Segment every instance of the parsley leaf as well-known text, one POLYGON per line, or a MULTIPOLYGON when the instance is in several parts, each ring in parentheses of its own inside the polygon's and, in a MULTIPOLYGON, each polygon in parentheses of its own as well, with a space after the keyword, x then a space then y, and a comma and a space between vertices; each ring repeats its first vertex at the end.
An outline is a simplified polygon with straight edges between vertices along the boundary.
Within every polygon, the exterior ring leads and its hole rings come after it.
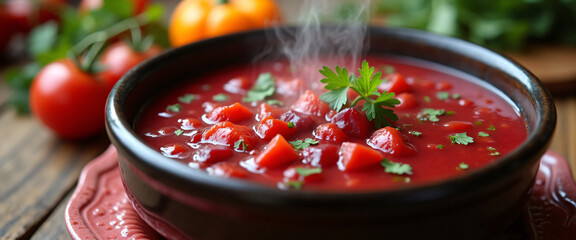
POLYGON ((463 162, 461 163, 460 163, 458 168, 464 170, 469 168, 469 165, 463 162))
POLYGON ((439 120, 438 116, 444 115, 447 112, 443 109, 437 109, 425 108, 427 109, 423 109, 418 115, 418 119, 421 121, 425 121, 438 122, 439 120))
POLYGON ((442 91, 437 93, 437 98, 440 100, 447 100, 450 96, 450 94, 451 93, 442 91))
POLYGON ((265 98, 273 95, 275 91, 275 82, 273 76, 269 73, 261 73, 254 84, 253 88, 247 92, 246 97, 242 98, 244 102, 250 102, 264 100, 265 98))
POLYGON ((322 168, 316 167, 318 168, 308 168, 299 167, 295 168, 296 171, 300 177, 306 177, 314 174, 318 174, 322 173, 322 168))
POLYGON ((468 145, 469 143, 473 143, 474 141, 472 137, 467 136, 467 133, 463 132, 465 133, 458 133, 450 136, 449 138, 453 144, 454 143, 455 143, 463 145, 468 145))
POLYGON ((247 147, 243 139, 241 139, 239 140, 234 143, 234 149, 237 150, 242 151, 246 151, 247 147))
POLYGON ((174 133, 177 137, 178 136, 182 135, 184 131, 182 129, 178 129, 174 131, 174 133))
POLYGON ((385 172, 399 175, 406 174, 411 175, 412 173, 412 167, 408 164, 404 164, 396 162, 393 162, 387 159, 383 159, 381 162, 381 166, 385 167, 385 172))
POLYGON ((289 143, 293 145, 295 149, 300 150, 301 150, 310 146, 310 145, 314 145, 319 143, 319 141, 309 138, 307 138, 303 140, 290 141, 289 143))
POLYGON ((178 97, 178 101, 180 101, 180 102, 188 104, 193 101, 197 98, 197 96, 193 94, 185 94, 185 95, 178 97))
POLYGON ((213 96, 213 99, 214 101, 223 102, 227 100, 228 100, 228 95, 221 93, 219 94, 217 94, 213 96))
POLYGON ((176 103, 176 104, 169 105, 166 107, 166 111, 177 112, 179 112, 182 108, 181 104, 176 103))
POLYGON ((484 132, 478 132, 478 136, 482 137, 486 137, 490 136, 488 133, 484 132))
POLYGON ((365 100, 362 110, 366 112, 366 115, 369 121, 374 121, 377 128, 391 125, 391 122, 398 120, 398 116, 393 112, 392 108, 401 103, 394 98, 395 94, 386 92, 382 93, 378 93, 378 87, 383 81, 381 72, 375 72, 374 67, 370 67, 365 59, 362 63, 362 67, 358 69, 360 76, 350 75, 346 68, 335 67, 335 72, 329 68, 325 66, 319 71, 324 77, 321 82, 326 84, 324 89, 331 90, 319 96, 321 100, 329 104, 330 107, 339 112, 348 102, 347 90, 351 88, 360 95, 351 102, 352 108, 359 100, 365 100))

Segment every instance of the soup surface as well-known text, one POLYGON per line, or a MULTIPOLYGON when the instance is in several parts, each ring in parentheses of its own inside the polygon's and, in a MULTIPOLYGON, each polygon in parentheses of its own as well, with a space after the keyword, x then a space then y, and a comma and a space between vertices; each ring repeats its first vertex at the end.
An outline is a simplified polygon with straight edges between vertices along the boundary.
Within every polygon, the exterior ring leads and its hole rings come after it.
MULTIPOLYGON (((294 70, 287 61, 276 61, 250 65, 233 66, 210 74, 191 77, 190 81, 152 100, 144 110, 135 130, 150 146, 163 154, 192 168, 202 170, 214 176, 243 179, 288 190, 350 191, 400 188, 416 184, 428 183, 457 176, 489 164, 516 148, 528 136, 524 120, 513 106, 491 90, 470 81, 471 77, 432 64, 406 59, 366 56, 367 62, 382 74, 383 83, 378 86, 378 92, 393 92, 400 103, 393 108, 385 106, 381 109, 392 109, 397 117, 396 121, 389 115, 370 121, 361 99, 351 108, 351 104, 358 94, 349 88, 344 95, 347 102, 338 112, 333 109, 334 99, 324 102, 327 96, 319 98, 328 91, 321 79, 327 78, 317 71, 324 65, 334 69, 326 60, 321 63, 307 65, 309 69, 294 70)), ((360 62, 352 67, 347 70, 359 77, 360 62)))

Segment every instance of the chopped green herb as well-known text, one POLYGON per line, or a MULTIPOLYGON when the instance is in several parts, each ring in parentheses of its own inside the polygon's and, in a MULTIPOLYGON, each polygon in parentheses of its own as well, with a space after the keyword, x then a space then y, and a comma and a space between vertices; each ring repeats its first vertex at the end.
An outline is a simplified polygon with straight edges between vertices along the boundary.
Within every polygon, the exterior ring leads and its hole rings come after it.
POLYGON ((390 65, 385 65, 381 68, 385 71, 383 72, 387 74, 392 74, 396 72, 396 70, 394 66, 390 65))
POLYGON ((213 96, 213 99, 214 101, 223 102, 227 100, 228 100, 228 95, 221 93, 219 94, 217 94, 213 96))
POLYGON ((307 138, 303 140, 290 141, 289 143, 291 143, 294 147, 295 149, 300 150, 301 150, 310 146, 310 145, 314 145, 319 143, 319 141, 309 138, 307 138))
POLYGON ((445 100, 449 98, 450 97, 450 93, 449 92, 445 92, 441 91, 443 92, 438 92, 437 95, 436 95, 439 100, 445 100))
POLYGON ((288 127, 290 128, 294 128, 295 126, 296 125, 292 122, 288 122, 288 127))
POLYGON ((431 100, 432 99, 428 96, 424 96, 423 99, 425 102, 429 103, 431 100))
POLYGON ((178 136, 182 135, 184 131, 182 129, 178 129, 174 131, 174 133, 177 137, 178 136))
POLYGON ((454 143, 455 143, 463 145, 468 145, 469 143, 473 143, 474 141, 472 137, 467 136, 467 133, 463 132, 465 133, 458 133, 450 136, 449 138, 453 144, 454 143))
POLYGON ((175 104, 169 105, 166 107, 166 111, 177 112, 179 112, 182 108, 181 104, 177 104, 179 103, 175 104))
POLYGON ((497 156, 501 154, 493 147, 488 147, 487 150, 489 151, 491 156, 497 156))
POLYGON ((404 164, 396 162, 393 162, 387 159, 383 159, 381 162, 381 166, 385 167, 385 172, 399 175, 406 174, 411 175, 412 173, 412 167, 408 164, 404 164))
POLYGON ((419 136, 423 134, 422 133, 417 131, 409 131, 408 133, 415 136, 419 136))
POLYGON ((195 100, 197 96, 193 94, 186 94, 186 95, 179 97, 178 100, 179 101, 183 103, 189 104, 191 102, 195 100))
POLYGON ((460 163, 458 168, 464 170, 469 168, 469 165, 463 162, 461 163, 460 163))
POLYGON ((481 120, 477 121, 476 120, 475 125, 482 125, 483 123, 483 121, 479 121, 481 120))
POLYGON ((478 136, 482 137, 486 137, 490 136, 488 133, 484 132, 480 132, 479 131, 478 136))
POLYGON ((490 131, 495 131, 496 130, 495 126, 491 124, 489 128, 486 129, 490 131))
POLYGON ((247 149, 247 147, 243 139, 241 139, 237 141, 234 144, 234 149, 237 150, 242 151, 246 151, 247 149))
POLYGON ((444 147, 444 145, 440 144, 439 143, 436 147, 439 149, 443 149, 444 147))
POLYGON ((455 115, 455 111, 446 111, 446 115, 448 116, 455 115))
POLYGON ((319 71, 324 77, 321 82, 326 84, 324 89, 331 90, 319 96, 321 100, 329 104, 332 109, 339 111, 348 103, 348 89, 354 90, 359 96, 352 101, 351 106, 354 106, 359 100, 364 100, 362 111, 366 111, 366 115, 369 121, 374 120, 376 128, 391 125, 391 122, 398 120, 398 116, 393 112, 392 108, 396 105, 400 104, 399 100, 394 98, 394 93, 383 92, 381 95, 378 91, 378 86, 384 81, 381 79, 382 73, 380 72, 374 73, 374 67, 370 67, 366 59, 362 63, 362 67, 358 69, 360 76, 350 75, 346 68, 335 67, 335 72, 329 68, 325 66, 319 71))
POLYGON ((459 99, 461 96, 461 94, 455 93, 453 94, 452 95, 452 99, 459 99))
POLYGON ((306 177, 314 174, 318 174, 322 173, 322 168, 316 167, 318 168, 308 168, 299 167, 295 168, 296 171, 300 177, 306 177))
POLYGON ((302 187, 304 183, 302 182, 304 181, 286 181, 284 184, 285 186, 289 188, 293 188, 295 190, 300 190, 302 187))
POLYGON ((437 109, 425 108, 427 109, 423 109, 418 115, 418 119, 421 121, 425 121, 438 122, 439 120, 438 116, 444 115, 447 112, 443 109, 437 109))
POLYGON ((252 89, 247 92, 246 97, 243 98, 243 101, 246 102, 260 101, 265 99, 265 98, 273 95, 275 91, 275 82, 273 76, 269 73, 261 73, 257 79, 252 89))
POLYGON ((284 104, 285 103, 281 101, 276 99, 269 99, 271 100, 267 100, 266 103, 270 105, 272 105, 283 106, 284 104))

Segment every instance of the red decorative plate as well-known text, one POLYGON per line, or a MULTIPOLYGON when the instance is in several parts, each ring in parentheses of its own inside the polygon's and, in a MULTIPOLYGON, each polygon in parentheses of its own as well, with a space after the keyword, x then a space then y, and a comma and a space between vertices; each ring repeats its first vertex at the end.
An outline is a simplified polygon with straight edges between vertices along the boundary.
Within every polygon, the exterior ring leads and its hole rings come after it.
MULTIPOLYGON (((120 175, 115 148, 111 146, 101 155, 88 164, 84 169, 80 177, 78 185, 66 208, 65 219, 68 230, 72 238, 77 240, 86 239, 161 239, 163 238, 144 222, 135 211, 126 196, 120 175)), ((540 167, 531 197, 523 221, 519 220, 510 232, 515 237, 520 230, 521 239, 564 240, 576 239, 576 185, 570 173, 567 161, 559 155, 549 151, 542 158, 540 167)))

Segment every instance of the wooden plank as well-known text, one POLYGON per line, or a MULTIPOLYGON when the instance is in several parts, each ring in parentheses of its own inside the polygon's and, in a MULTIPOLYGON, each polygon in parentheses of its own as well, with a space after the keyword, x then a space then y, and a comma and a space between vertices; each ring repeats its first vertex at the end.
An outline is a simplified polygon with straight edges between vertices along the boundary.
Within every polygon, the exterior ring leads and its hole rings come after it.
POLYGON ((82 168, 88 161, 102 152, 110 144, 104 134, 92 140, 79 142, 64 141, 55 136, 43 127, 33 118, 29 116, 19 116, 12 108, 0 112, 0 135, 4 139, 0 145, 0 207, 0 239, 18 239, 30 235, 59 203, 75 184, 82 168))
POLYGON ((57 239, 69 239, 70 237, 65 224, 64 217, 65 210, 67 203, 71 196, 73 191, 71 191, 60 203, 56 209, 52 213, 50 216, 34 234, 31 238, 31 240, 57 239))
MULTIPOLYGON (((572 173, 576 173, 576 121, 573 120, 576 119, 576 96, 570 96, 572 97, 560 98, 555 100, 558 116, 557 127, 551 143, 550 149, 558 153, 566 158, 570 164, 572 173)), ((576 181, 576 174, 575 179, 576 181)))

